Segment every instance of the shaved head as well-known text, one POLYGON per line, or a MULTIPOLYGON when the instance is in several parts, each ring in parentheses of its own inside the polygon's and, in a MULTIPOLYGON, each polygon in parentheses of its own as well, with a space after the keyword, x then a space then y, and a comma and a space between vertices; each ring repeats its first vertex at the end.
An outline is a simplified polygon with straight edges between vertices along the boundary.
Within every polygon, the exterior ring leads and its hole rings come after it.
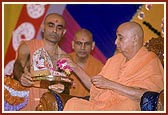
POLYGON ((143 45, 144 35, 143 29, 142 29, 141 25, 135 22, 126 22, 122 24, 117 28, 116 36, 117 34, 117 38, 115 42, 115 43, 119 52, 121 52, 127 59, 128 60, 132 58, 140 49, 143 45))
POLYGON ((43 25, 42 23, 41 28, 43 33, 43 37, 46 38, 44 39, 50 42, 51 43, 56 44, 62 39, 66 32, 65 23, 66 23, 63 17, 64 16, 59 15, 61 14, 54 13, 50 13, 52 14, 48 14, 45 19, 43 25))
POLYGON ((137 42, 141 45, 143 45, 144 37, 144 33, 142 28, 141 25, 135 22, 127 22, 122 24, 118 27, 120 28, 124 28, 127 32, 128 30, 127 34, 130 35, 131 33, 131 37, 132 36, 136 35, 138 39, 139 42, 137 42))
MULTIPOLYGON (((66 23, 62 15, 61 15, 57 13, 50 13, 52 14, 48 14, 45 19, 44 22, 44 24, 46 24, 48 19, 51 18, 55 17, 53 18, 59 18, 57 19, 61 20, 64 25, 64 27, 66 23)), ((55 21, 56 21, 56 20, 55 19, 55 21)))
POLYGON ((76 53, 76 54, 78 58, 78 59, 82 60, 86 60, 88 57, 90 53, 94 48, 95 44, 95 42, 93 42, 92 33, 88 30, 84 28, 80 29, 76 32, 74 36, 74 40, 72 42, 72 47, 76 53))
POLYGON ((84 29, 79 29, 75 34, 74 40, 75 40, 79 37, 78 36, 80 37, 81 36, 89 36, 87 37, 91 40, 90 41, 94 40, 92 38, 92 34, 89 30, 82 28, 84 29))

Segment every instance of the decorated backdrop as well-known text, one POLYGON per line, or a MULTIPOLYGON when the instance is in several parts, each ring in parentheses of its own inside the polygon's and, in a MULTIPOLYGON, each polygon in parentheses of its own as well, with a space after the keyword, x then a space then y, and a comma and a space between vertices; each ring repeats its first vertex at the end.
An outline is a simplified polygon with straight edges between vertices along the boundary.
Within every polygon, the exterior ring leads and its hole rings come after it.
POLYGON ((116 38, 115 32, 118 26, 123 22, 132 20, 137 22, 141 24, 144 30, 145 34, 145 42, 153 37, 164 36, 164 4, 141 4, 143 3, 137 4, 128 4, 130 3, 124 4, 115 4, 109 3, 111 4, 4 4, 4 38, 1 38, 5 41, 3 42, 4 46, 4 74, 11 75, 13 71, 13 65, 15 60, 16 52, 20 42, 23 40, 42 39, 41 31, 40 26, 43 22, 45 16, 50 13, 56 12, 63 15, 67 23, 67 32, 63 39, 60 43, 61 48, 68 53, 72 52, 71 43, 75 32, 80 28, 85 28, 89 30, 93 33, 93 38, 96 44, 96 46, 92 54, 95 57, 100 60, 104 63, 110 57, 114 55, 116 47, 114 43, 116 38))

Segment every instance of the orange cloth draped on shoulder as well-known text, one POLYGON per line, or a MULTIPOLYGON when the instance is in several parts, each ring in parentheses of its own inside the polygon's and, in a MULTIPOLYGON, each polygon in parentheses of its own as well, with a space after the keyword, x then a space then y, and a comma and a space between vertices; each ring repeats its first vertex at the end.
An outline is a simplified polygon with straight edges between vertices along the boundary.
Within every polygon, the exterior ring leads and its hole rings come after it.
MULTIPOLYGON (((86 64, 84 68, 84 70, 89 76, 93 76, 98 74, 101 70, 103 66, 103 63, 91 55, 90 54, 87 60, 86 64)), ((77 96, 88 96, 89 94, 89 90, 84 86, 80 80, 75 74, 71 74, 71 76, 70 76, 73 80, 74 81, 74 85, 70 90, 70 95, 77 96)), ((73 52, 69 54, 72 58, 75 63, 76 61, 76 56, 75 52, 73 52)))
MULTIPOLYGON (((37 105, 39 104, 40 98, 41 97, 43 93, 47 91, 47 89, 43 89, 32 87, 30 88, 29 89, 29 95, 28 102, 27 106, 26 106, 22 109, 20 110, 23 111, 34 111, 37 105)), ((44 45, 43 40, 38 40, 34 39, 32 40, 23 42, 28 46, 30 53, 30 60, 32 60, 32 56, 34 52, 40 48, 42 48, 44 45)), ((32 66, 32 61, 30 61, 31 63, 32 66)))
MULTIPOLYGON (((152 91, 160 92, 163 88, 164 84, 163 82, 163 78, 164 74, 162 65, 161 65, 160 61, 154 53, 150 52, 148 52, 146 48, 142 47, 139 51, 132 59, 125 63, 126 59, 120 52, 109 59, 108 60, 102 70, 99 74, 111 80, 127 86, 144 88, 149 90, 152 91)), ((70 99, 66 104, 64 108, 65 111, 69 110, 70 111, 107 111, 105 110, 114 111, 140 111, 140 102, 133 100, 114 91, 105 89, 99 89, 93 86, 92 87, 90 91, 91 95, 91 96, 89 101, 83 100, 76 98, 70 99)))
MULTIPOLYGON (((33 87, 29 88, 30 92, 29 90, 29 95, 28 102, 27 106, 20 110, 23 111, 34 111, 36 107, 39 103, 40 99, 40 96, 41 98, 43 93, 49 91, 46 89, 39 88, 33 87)), ((28 47, 30 52, 30 59, 31 66, 32 68, 33 64, 32 58, 35 51, 39 50, 39 49, 44 47, 44 42, 42 38, 42 40, 34 39, 33 40, 25 41, 24 44, 25 42, 28 47)), ((59 53, 63 53, 65 51, 62 51, 58 46, 59 50, 59 53)), ((38 80, 36 83, 38 82, 39 84, 38 80)))

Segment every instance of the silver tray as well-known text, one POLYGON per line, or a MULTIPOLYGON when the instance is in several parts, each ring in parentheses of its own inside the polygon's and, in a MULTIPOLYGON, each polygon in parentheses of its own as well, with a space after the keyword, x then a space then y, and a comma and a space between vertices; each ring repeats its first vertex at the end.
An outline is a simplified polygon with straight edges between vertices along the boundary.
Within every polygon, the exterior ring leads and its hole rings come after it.
POLYGON ((71 83, 72 81, 72 79, 67 77, 57 76, 47 75, 49 76, 38 76, 32 77, 32 80, 35 81, 47 80, 48 81, 60 81, 67 82, 71 83))

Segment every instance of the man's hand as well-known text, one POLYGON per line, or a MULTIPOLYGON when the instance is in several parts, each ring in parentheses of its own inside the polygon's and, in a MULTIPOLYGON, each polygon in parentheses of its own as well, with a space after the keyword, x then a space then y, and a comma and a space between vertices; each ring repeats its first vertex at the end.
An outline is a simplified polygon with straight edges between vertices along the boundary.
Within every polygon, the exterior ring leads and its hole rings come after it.
POLYGON ((96 87, 104 89, 110 89, 111 83, 112 82, 108 79, 103 77, 104 76, 100 76, 96 75, 98 76, 93 76, 91 79, 91 81, 96 87))
POLYGON ((23 73, 20 79, 21 84, 24 86, 31 86, 35 83, 32 81, 31 73, 30 72, 27 72, 23 73))
POLYGON ((63 92, 65 87, 64 86, 63 84, 59 83, 51 85, 48 87, 48 88, 58 93, 62 93, 63 92))
POLYGON ((70 57, 64 57, 59 60, 60 62, 66 60, 68 66, 70 66, 74 71, 74 67, 75 69, 77 65, 75 62, 74 63, 70 57))

